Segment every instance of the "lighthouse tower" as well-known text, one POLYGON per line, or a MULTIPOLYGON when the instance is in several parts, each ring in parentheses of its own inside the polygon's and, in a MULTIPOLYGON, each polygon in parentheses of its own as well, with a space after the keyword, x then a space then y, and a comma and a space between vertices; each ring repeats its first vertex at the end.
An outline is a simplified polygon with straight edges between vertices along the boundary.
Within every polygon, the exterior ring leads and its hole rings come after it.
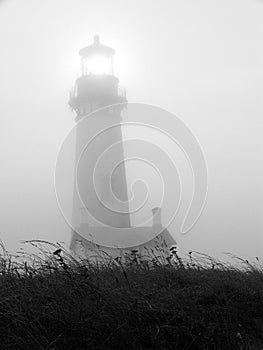
POLYGON ((90 225, 105 225, 113 227, 129 227, 130 223, 126 179, 121 127, 121 111, 125 106, 126 99, 125 94, 121 94, 118 85, 118 78, 113 75, 113 62, 114 50, 100 43, 99 37, 95 35, 93 44, 80 50, 81 64, 81 76, 76 80, 75 92, 70 98, 69 104, 77 112, 76 145, 76 167, 77 171, 75 180, 80 200, 79 204, 74 198, 73 219, 74 224, 78 226, 78 220, 82 221, 86 209, 86 215, 90 217, 90 225), (115 201, 116 197, 123 206, 117 210, 115 201), (104 107, 117 104, 119 105, 111 108, 103 109, 104 107), (118 167, 112 172, 118 163, 118 167))
POLYGON ((148 241, 143 237, 153 237, 152 230, 164 231, 169 245, 176 243, 166 229, 161 227, 160 211, 156 207, 152 214, 159 216, 153 220, 153 226, 136 228, 131 227, 129 211, 123 144, 121 126, 121 113, 127 103, 126 94, 120 90, 118 78, 114 75, 113 58, 115 53, 113 49, 100 43, 99 37, 95 35, 93 44, 84 48, 79 51, 81 62, 81 73, 76 82, 75 87, 70 96, 69 105, 76 113, 76 142, 75 175, 73 199, 73 227, 77 229, 72 231, 71 250, 78 255, 81 244, 83 257, 89 257, 93 242, 100 246, 112 256, 122 255, 128 244, 129 249, 138 249, 138 241, 148 241))

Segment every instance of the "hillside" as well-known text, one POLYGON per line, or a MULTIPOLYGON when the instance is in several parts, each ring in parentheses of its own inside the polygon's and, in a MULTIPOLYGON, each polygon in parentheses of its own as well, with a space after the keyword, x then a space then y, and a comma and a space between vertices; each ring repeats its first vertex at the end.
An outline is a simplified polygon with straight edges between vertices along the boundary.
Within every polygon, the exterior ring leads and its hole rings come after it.
POLYGON ((141 264, 135 253, 124 264, 115 260, 107 259, 101 264, 92 264, 87 261, 77 261, 61 247, 50 253, 41 251, 39 257, 31 255, 31 262, 17 261, 6 252, 1 256, 0 275, 0 349, 39 349, 43 350, 62 349, 180 349, 210 349, 263 349, 263 274, 261 266, 242 261, 245 269, 225 265, 210 258, 190 252, 186 259, 181 259, 174 248, 170 258, 163 262, 159 256, 141 264))

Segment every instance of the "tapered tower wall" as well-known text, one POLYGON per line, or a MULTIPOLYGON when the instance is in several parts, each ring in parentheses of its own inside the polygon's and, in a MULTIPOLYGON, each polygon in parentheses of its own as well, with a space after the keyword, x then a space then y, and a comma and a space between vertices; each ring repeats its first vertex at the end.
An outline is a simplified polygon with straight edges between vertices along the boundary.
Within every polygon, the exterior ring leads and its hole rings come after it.
MULTIPOLYGON (((83 228, 83 216, 86 225, 84 231, 89 231, 88 227, 106 226, 121 228, 130 228, 130 221, 123 145, 121 125, 121 112, 127 102, 125 93, 120 92, 118 78, 113 75, 113 60, 114 50, 101 44, 96 36, 92 45, 80 50, 82 74, 76 81, 75 87, 70 96, 69 104, 76 113, 76 143, 75 174, 73 198, 73 229, 83 228), (94 59, 98 59, 98 55, 108 60, 107 71, 100 73, 90 71, 90 61, 94 65, 94 59)), ((84 232, 88 236, 89 232, 84 232)), ((73 233, 73 241, 75 236, 73 233)))
POLYGON ((130 227, 130 221, 125 166, 123 161, 124 157, 122 138, 120 110, 113 107, 112 108, 102 109, 90 115, 84 116, 78 121, 76 132, 76 148, 74 192, 73 221, 75 226, 79 226, 81 209, 86 208, 86 221, 92 226, 108 225, 114 227, 130 227))

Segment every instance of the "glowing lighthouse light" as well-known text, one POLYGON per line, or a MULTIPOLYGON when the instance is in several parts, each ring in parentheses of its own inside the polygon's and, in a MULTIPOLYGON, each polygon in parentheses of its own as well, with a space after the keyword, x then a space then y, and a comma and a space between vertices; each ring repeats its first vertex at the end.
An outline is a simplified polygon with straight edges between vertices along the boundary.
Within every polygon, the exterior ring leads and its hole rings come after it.
POLYGON ((109 75, 113 74, 113 60, 114 50, 106 46, 101 44, 98 36, 95 36, 93 45, 90 46, 83 49, 79 52, 82 58, 81 65, 82 63, 82 75, 90 75, 88 74, 97 75, 109 75))
POLYGON ((87 73, 92 74, 98 75, 105 74, 109 74, 111 69, 111 62, 105 57, 101 56, 97 56, 95 57, 94 57, 88 61, 87 62, 87 73))

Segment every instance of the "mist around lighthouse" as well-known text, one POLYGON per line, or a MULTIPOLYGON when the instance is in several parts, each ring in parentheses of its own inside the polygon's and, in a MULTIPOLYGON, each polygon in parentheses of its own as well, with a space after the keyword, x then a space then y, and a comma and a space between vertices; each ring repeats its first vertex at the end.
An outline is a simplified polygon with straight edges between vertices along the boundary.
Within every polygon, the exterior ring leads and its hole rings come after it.
POLYGON ((200 145, 187 126, 175 116, 157 107, 141 104, 129 103, 125 91, 119 89, 119 80, 114 74, 114 50, 100 42, 99 36, 95 35, 93 44, 79 50, 81 72, 70 95, 69 105, 76 114, 76 126, 69 134, 62 145, 57 159, 55 177, 56 195, 61 212, 72 230, 70 249, 74 254, 99 260, 100 254, 95 253, 98 247, 107 255, 123 260, 128 252, 136 250, 141 259, 147 259, 147 250, 155 250, 156 240, 164 240, 166 248, 166 258, 170 256, 170 248, 176 244, 175 234, 188 232, 199 218, 204 208, 207 191, 207 169, 205 159, 200 145), (184 190, 190 187, 191 194, 180 225, 175 225, 172 233, 168 230, 182 206, 182 198, 186 196, 181 189, 182 185, 184 190), (191 173, 191 181, 196 185, 192 188, 185 180, 187 172, 178 168, 184 165, 178 155, 181 151, 191 173), (68 161, 69 155, 75 152, 74 165, 68 161))
POLYGON ((0 68, 1 113, 0 232, 0 349, 194 349, 259 349, 263 348, 262 289, 262 180, 263 166, 260 155, 262 147, 262 99, 263 75, 262 24, 263 6, 260 0, 243 0, 184 2, 169 0, 165 2, 76 1, 2 0, 0 4, 0 39, 1 43, 0 68))
MULTIPOLYGON (((137 16, 137 5, 128 4, 125 8, 107 5, 104 12, 98 4, 91 9, 83 1, 77 6, 60 4, 55 8, 49 3, 40 8, 29 1, 24 8, 14 0, 1 2, 1 40, 3 47, 1 55, 1 81, 2 139, 1 156, 2 162, 0 203, 2 215, 1 225, 2 239, 9 251, 14 253, 21 248, 20 240, 41 239, 59 241, 69 246, 71 239, 71 231, 59 209, 54 188, 54 174, 57 155, 67 135, 76 124, 75 113, 68 106, 69 94, 81 72, 79 50, 93 44, 94 35, 100 35, 100 42, 115 51, 112 74, 119 79, 119 89, 123 94, 126 89, 128 104, 139 103, 158 107, 179 118, 191 131, 199 143, 207 162, 209 191, 205 208, 197 223, 187 235, 177 234, 184 218, 177 216, 178 223, 170 229, 183 254, 190 249, 204 252, 227 261, 227 252, 253 259, 260 255, 262 223, 260 212, 262 167, 258 155, 261 148, 261 80, 260 21, 261 8, 259 0, 249 4, 237 5, 234 1, 219 8, 215 5, 185 5, 177 3, 169 7, 140 5, 145 16, 137 16), (108 22, 107 12, 113 16, 109 26, 104 25, 108 22), (253 22, 249 28, 242 24, 253 22), (144 28, 152 28, 150 35, 144 28), (231 17, 236 10, 239 15, 231 17), (165 14, 166 22, 160 14, 165 14)), ((184 194, 185 206, 182 210, 184 216, 191 200, 193 183, 179 148, 165 144, 164 136, 154 135, 152 131, 130 125, 129 132, 144 137, 153 138, 156 145, 162 137, 161 147, 181 157, 179 171, 185 170, 183 178, 186 182, 184 194)), ((152 202, 147 209, 148 217, 153 208, 159 205, 159 195, 162 191, 158 175, 146 164, 140 164, 140 171, 136 172, 131 162, 125 163, 128 192, 132 194, 130 185, 140 172, 155 190, 151 190, 152 202)), ((111 64, 110 60, 103 58, 98 60, 91 59, 87 68, 96 72, 109 71, 111 64)), ((142 182, 137 182, 137 194, 143 198, 146 192, 142 182)), ((122 127, 122 136, 126 139, 127 127, 122 127)), ((166 209, 161 214, 165 222, 166 209)), ((73 159, 74 153, 68 156, 73 159)))

